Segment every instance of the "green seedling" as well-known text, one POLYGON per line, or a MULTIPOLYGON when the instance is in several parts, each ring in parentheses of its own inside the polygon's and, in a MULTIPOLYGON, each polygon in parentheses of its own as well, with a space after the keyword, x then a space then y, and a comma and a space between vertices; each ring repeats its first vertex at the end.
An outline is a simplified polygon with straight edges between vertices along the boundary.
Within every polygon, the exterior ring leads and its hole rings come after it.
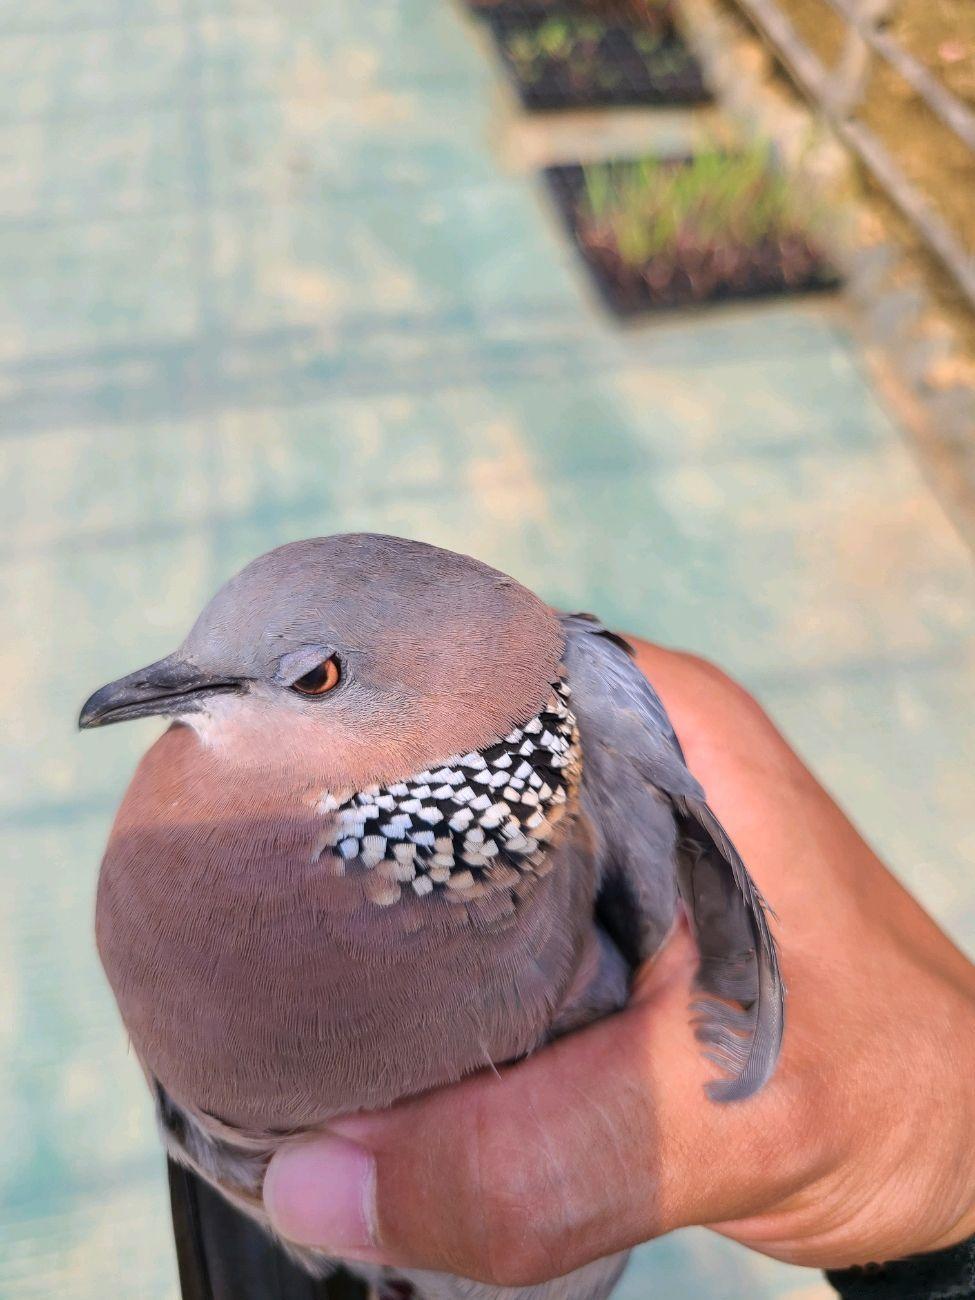
MULTIPOLYGON (((620 24, 581 14, 560 18, 546 18, 535 25, 520 27, 504 36, 508 53, 521 80, 527 84, 535 84, 556 64, 562 65, 573 80, 610 90, 619 85, 623 75, 615 60, 604 51, 603 40, 608 30, 620 24)), ((681 44, 667 41, 661 31, 627 26, 634 51, 642 61, 649 75, 658 78, 677 74, 690 64, 690 55, 681 44)))
POLYGON ((624 264, 635 269, 662 255, 674 255, 693 248, 746 247, 791 236, 806 237, 818 221, 816 209, 807 192, 794 184, 775 167, 769 148, 760 144, 734 155, 705 149, 686 164, 652 158, 632 162, 589 165, 583 169, 583 190, 580 215, 585 238, 600 245, 615 247, 624 264))

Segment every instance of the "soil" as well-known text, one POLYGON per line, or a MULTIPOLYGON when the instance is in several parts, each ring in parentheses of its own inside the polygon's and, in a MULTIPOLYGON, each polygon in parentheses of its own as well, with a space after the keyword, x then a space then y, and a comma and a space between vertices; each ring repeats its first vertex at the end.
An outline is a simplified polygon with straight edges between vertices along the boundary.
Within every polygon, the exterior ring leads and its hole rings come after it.
POLYGON ((648 312, 722 301, 837 288, 839 277, 820 250, 803 234, 789 232, 779 236, 768 236, 751 245, 699 241, 689 236, 664 254, 656 254, 641 266, 628 265, 605 232, 589 220, 583 209, 583 169, 573 164, 547 168, 546 176, 561 215, 595 279, 604 302, 616 314, 625 318, 648 312))
MULTIPOLYGON (((857 116, 875 132, 908 177, 927 194, 971 250, 975 253, 975 157, 893 69, 878 57, 873 63, 867 94, 857 116)), ((975 4, 970 0, 897 0, 887 31, 959 98, 975 107, 975 4)), ((825 0, 777 0, 801 36, 828 67, 833 67, 845 41, 845 26, 825 0)))
POLYGON ((563 16, 570 10, 597 17, 608 23, 636 24, 645 27, 656 28, 663 25, 673 26, 674 0, 468 0, 469 8, 478 15, 515 19, 533 19, 543 16, 563 16))
POLYGON ((500 52, 525 108, 535 110, 670 104, 702 104, 710 99, 699 64, 673 29, 641 34, 659 40, 652 47, 640 47, 641 30, 621 23, 602 26, 594 36, 592 18, 585 19, 564 53, 540 50, 529 59, 519 55, 519 43, 532 36, 548 20, 496 17, 490 20, 500 52))
MULTIPOLYGON (((882 60, 874 60, 866 98, 859 116, 879 138, 908 177, 927 196, 966 245, 975 253, 975 157, 882 60)), ((887 31, 959 98, 975 108, 975 4, 970 0, 897 0, 887 31)), ((954 330, 964 351, 963 378, 975 378, 975 313, 947 271, 862 168, 863 195, 924 277, 925 284, 938 310, 954 330)), ((776 0, 797 31, 828 67, 833 66, 843 46, 844 26, 825 0, 776 0)), ((742 14, 733 0, 720 0, 730 16, 740 19, 742 14)), ((943 382, 954 379, 954 368, 949 368, 943 382)), ((780 77, 792 87, 785 72, 780 77)))

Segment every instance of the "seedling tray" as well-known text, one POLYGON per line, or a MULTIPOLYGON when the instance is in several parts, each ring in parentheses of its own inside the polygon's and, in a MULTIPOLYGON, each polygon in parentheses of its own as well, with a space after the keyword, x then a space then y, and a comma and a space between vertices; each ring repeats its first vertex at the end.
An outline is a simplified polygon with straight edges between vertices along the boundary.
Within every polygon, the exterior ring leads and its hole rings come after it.
POLYGON ((556 13, 514 16, 492 12, 487 19, 505 67, 526 110, 539 111, 633 106, 688 105, 706 103, 710 98, 700 66, 675 29, 667 11, 659 10, 653 24, 638 24, 621 17, 604 17, 580 7, 556 13))
POLYGON ((561 17, 568 13, 596 16, 609 23, 620 22, 648 26, 673 25, 673 0, 468 0, 468 7, 477 17, 531 20, 541 17, 561 17))
MULTIPOLYGON (((674 246, 637 264, 627 261, 609 240, 598 238, 586 210, 586 186, 584 168, 576 163, 547 167, 545 177, 561 217, 591 273, 602 300, 612 313, 622 318, 724 301, 833 290, 840 285, 840 277, 812 236, 792 231, 784 236, 768 235, 747 244, 716 240, 705 246, 677 237, 674 246)), ((690 167, 691 158, 667 159, 666 167, 690 167)))

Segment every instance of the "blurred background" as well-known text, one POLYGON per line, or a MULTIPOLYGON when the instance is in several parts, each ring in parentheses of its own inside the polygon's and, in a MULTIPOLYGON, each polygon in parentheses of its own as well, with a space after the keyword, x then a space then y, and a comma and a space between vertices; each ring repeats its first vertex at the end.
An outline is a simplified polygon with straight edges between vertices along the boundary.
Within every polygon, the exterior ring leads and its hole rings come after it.
MULTIPOLYGON (((953 475, 952 516, 945 510, 944 465, 918 430, 917 396, 884 377, 883 350, 904 320, 871 293, 858 256, 831 242, 838 206, 785 169, 788 150, 755 138, 720 90, 734 42, 705 60, 701 3, 565 11, 553 2, 468 11, 458 0, 33 0, 0 16, 0 372, 4 650, 0 982, 0 1297, 175 1300, 177 1292, 162 1168, 148 1098, 97 963, 91 931, 95 875, 112 815, 136 758, 159 728, 147 722, 79 738, 76 711, 92 688, 173 649, 210 593, 247 559, 288 539, 355 528, 394 532, 478 555, 565 607, 597 610, 612 625, 708 654, 743 679, 895 869, 960 944, 974 951, 975 571, 954 507, 975 499, 975 481, 953 475)), ((622 1300, 765 1297, 811 1300, 831 1294, 818 1274, 766 1262, 704 1232, 687 1232, 640 1250, 620 1290, 622 1300)), ((896 264, 938 262, 925 303, 941 301, 959 347, 950 384, 964 378, 968 304, 959 279, 884 194, 866 220, 896 264)), ((925 4, 944 19, 924 63, 965 100, 974 90, 972 33, 950 25, 964 5, 925 4)), ((834 51, 848 99, 863 50, 840 32, 834 51)), ((794 99, 780 66, 769 80, 794 99)), ((843 139, 850 105, 832 121, 843 139)))

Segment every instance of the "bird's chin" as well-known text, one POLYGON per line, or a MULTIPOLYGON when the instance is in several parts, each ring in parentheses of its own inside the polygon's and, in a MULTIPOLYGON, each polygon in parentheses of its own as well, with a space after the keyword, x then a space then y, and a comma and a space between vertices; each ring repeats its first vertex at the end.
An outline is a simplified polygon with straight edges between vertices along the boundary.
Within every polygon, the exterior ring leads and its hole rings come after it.
POLYGON ((250 693, 214 695, 198 708, 180 715, 177 720, 193 730, 202 745, 236 767, 261 770, 270 770, 292 761, 296 751, 300 754, 313 752, 312 736, 300 736, 300 720, 287 713, 285 717, 269 703, 250 693))
POLYGON ((181 713, 172 720, 191 729, 207 748, 235 746, 251 731, 242 715, 239 698, 216 696, 204 704, 181 713))
POLYGON ((173 718, 173 725, 181 725, 190 728, 205 743, 209 744, 214 735, 213 720, 209 713, 201 710, 185 713, 173 718))

